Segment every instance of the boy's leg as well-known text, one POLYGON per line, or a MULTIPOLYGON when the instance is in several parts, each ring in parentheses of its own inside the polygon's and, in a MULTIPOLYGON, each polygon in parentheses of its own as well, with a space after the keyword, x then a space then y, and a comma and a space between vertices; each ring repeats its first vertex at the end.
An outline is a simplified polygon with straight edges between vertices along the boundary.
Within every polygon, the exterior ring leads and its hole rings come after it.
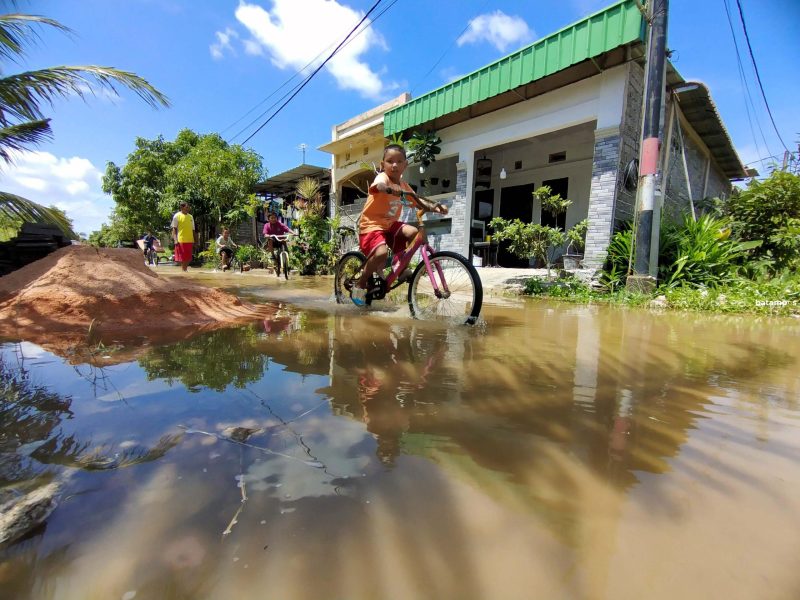
POLYGON ((369 278, 375 272, 379 273, 382 272, 384 266, 388 255, 388 249, 387 244, 383 243, 378 246, 368 258, 362 274, 357 283, 357 286, 366 289, 369 278))
MULTIPOLYGON (((408 248, 419 231, 417 227, 405 223, 397 235, 400 240, 402 240, 402 247, 403 251, 408 248)), ((398 275, 398 282, 401 283, 405 282, 411 279, 413 272, 410 268, 406 268, 403 273, 398 275)), ((396 251, 399 251, 401 244, 396 244, 396 251)), ((421 234, 424 241, 424 230, 422 230, 421 234)))

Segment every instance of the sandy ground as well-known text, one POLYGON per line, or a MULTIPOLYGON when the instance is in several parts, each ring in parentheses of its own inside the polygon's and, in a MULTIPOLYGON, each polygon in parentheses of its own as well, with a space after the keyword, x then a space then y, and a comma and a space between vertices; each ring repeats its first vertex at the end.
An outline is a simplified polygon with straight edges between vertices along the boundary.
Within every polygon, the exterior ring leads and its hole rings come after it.
POLYGON ((188 279, 161 277, 144 265, 142 254, 134 249, 103 249, 86 246, 68 246, 0 279, 0 336, 12 339, 24 339, 49 348, 85 342, 144 338, 150 341, 165 339, 175 340, 203 329, 233 322, 250 320, 264 316, 265 308, 245 303, 234 295, 197 284, 188 279))
MULTIPOLYGON (((33 342, 59 355, 78 360, 86 360, 85 350, 99 344, 107 345, 134 340, 150 343, 185 339, 201 331, 234 323, 269 317, 274 310, 271 306, 258 306, 243 302, 235 295, 201 284, 173 269, 170 276, 162 276, 145 265, 141 253, 134 249, 112 249, 87 246, 69 246, 61 249, 44 258, 0 279, 0 337, 33 342)), ((539 274, 539 270, 492 268, 478 268, 486 294, 492 295, 519 292, 525 279, 539 274)), ((267 270, 246 273, 247 278, 272 275, 267 270)))

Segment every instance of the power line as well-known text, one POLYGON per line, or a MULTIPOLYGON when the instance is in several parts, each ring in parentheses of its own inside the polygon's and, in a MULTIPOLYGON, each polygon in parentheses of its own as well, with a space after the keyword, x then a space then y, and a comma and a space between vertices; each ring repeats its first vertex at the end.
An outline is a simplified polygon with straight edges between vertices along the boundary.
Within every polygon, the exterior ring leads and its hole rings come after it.
MULTIPOLYGON (((220 132, 222 134, 240 122, 284 87, 293 79, 302 73, 318 60, 324 53, 334 46, 335 42, 333 42, 322 50, 304 66, 296 72, 265 98, 259 102, 242 116, 220 132)), ((232 142, 232 141, 265 115, 275 106, 288 95, 297 88, 300 84, 298 83, 249 123, 227 141, 232 142)), ((349 39, 343 48, 350 44, 354 39, 360 35, 381 18, 398 0, 392 0, 392 2, 387 6, 372 20, 371 24, 363 28, 349 39)))
POLYGON ((272 120, 279 114, 282 110, 311 80, 338 52, 346 43, 350 38, 366 20, 370 14, 374 11, 383 0, 377 0, 362 18, 359 22, 345 37, 321 64, 315 69, 277 110, 249 136, 242 142, 242 145, 246 143, 251 139, 272 120))
POLYGON ((743 9, 740 0, 736 0, 737 5, 749 52, 755 72, 757 81, 768 113, 774 129, 777 136, 786 151, 789 151, 778 130, 769 104, 767 100, 762 82, 754 56, 747 29, 743 12, 743 9))
POLYGON ((763 142, 765 151, 769 153, 770 149, 759 120, 758 120, 756 108, 744 70, 739 47, 734 28, 729 5, 728 0, 723 0, 725 11, 732 37, 734 45, 740 81, 745 92, 744 103, 747 117, 757 154, 761 152, 753 124, 753 119, 755 119, 757 125, 763 142), (753 110, 752 119, 750 111, 751 106, 753 110))

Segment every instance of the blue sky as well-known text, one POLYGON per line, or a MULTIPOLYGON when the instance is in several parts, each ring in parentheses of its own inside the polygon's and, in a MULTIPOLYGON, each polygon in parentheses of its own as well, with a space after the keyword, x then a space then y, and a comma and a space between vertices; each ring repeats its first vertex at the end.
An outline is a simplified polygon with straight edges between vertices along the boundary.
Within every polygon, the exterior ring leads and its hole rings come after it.
MULTIPOLYGON (((227 140, 240 143, 272 113, 257 117, 300 80, 300 75, 267 100, 268 96, 333 43, 338 43, 373 4, 374 0, 66 0, 19 3, 18 11, 53 17, 74 30, 73 37, 44 29, 40 41, 19 64, 3 64, 5 73, 65 64, 94 64, 134 71, 170 97, 172 108, 153 110, 124 89, 118 98, 102 92, 85 103, 78 99, 60 100, 49 110, 55 138, 0 172, 2 189, 67 211, 78 231, 88 234, 106 220, 113 203, 101 190, 100 177, 108 160, 123 165, 136 137, 172 139, 185 126, 201 133, 219 132, 227 140)), ((311 81, 268 125, 245 144, 260 154, 271 175, 302 163, 301 144, 307 144, 306 163, 329 166, 330 156, 315 149, 330 140, 331 127, 408 90, 415 97, 474 70, 612 3, 592 0, 383 0, 372 17, 389 8, 311 81)), ((754 107, 748 108, 723 0, 671 0, 668 46, 674 51, 673 62, 684 77, 707 83, 744 163, 771 155, 782 156, 783 148, 769 120, 751 67, 734 0, 729 0, 754 107)), ((783 141, 794 150, 800 137, 800 34, 800 3, 795 0, 740 0, 767 98, 783 141)), ((765 173, 767 164, 754 164, 765 173)))

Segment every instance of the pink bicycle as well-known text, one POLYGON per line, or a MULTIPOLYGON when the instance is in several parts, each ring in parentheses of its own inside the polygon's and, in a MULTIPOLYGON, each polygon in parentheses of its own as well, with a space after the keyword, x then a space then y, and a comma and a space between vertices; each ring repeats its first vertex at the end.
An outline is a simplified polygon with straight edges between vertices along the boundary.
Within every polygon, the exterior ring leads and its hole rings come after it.
MULTIPOLYGON (((413 317, 423 320, 438 320, 455 323, 475 324, 481 310, 483 293, 481 280, 477 272, 467 259, 458 253, 447 251, 436 252, 427 242, 422 221, 423 210, 417 210, 419 232, 405 251, 392 257, 384 272, 370 277, 366 298, 367 306, 373 301, 383 299, 387 293, 405 283, 409 283, 408 304, 413 317), (402 277, 418 250, 420 259, 411 277, 402 277)), ((334 283, 337 303, 349 303, 351 290, 363 272, 366 258, 361 251, 351 251, 344 254, 337 263, 334 283)), ((406 204, 405 193, 401 193, 401 198, 406 204)))

